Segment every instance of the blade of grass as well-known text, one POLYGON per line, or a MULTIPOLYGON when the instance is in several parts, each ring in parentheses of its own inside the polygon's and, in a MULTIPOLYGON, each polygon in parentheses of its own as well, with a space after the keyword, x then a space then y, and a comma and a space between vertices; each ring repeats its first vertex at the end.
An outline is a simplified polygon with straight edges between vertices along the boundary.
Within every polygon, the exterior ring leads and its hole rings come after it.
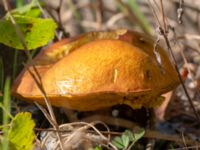
MULTIPOLYGON (((3 60, 1 56, 0 57, 0 104, 2 104, 3 100, 3 92, 4 78, 4 73, 3 60)), ((3 115, 3 109, 0 109, 0 124, 4 123, 3 122, 3 117, 2 119, 3 115)))
POLYGON ((73 13, 73 14, 76 20, 77 19, 79 22, 81 20, 81 16, 79 12, 77 11, 76 7, 73 2, 72 0, 68 0, 67 3, 68 1, 69 8, 73 13))
MULTIPOLYGON (((1 56, 0 58, 0 90, 2 91, 3 90, 4 78, 4 73, 3 60, 1 56)), ((0 102, 1 102, 1 101, 0 100, 0 102)))
POLYGON ((25 3, 25 1, 23 0, 16 0, 16 8, 18 8, 22 7, 25 3))
MULTIPOLYGON (((10 112, 10 78, 7 78, 5 82, 4 90, 3 99, 3 108, 8 112, 10 112)), ((7 150, 9 149, 8 134, 8 130, 7 128, 3 128, 3 132, 4 134, 2 142, 2 150, 7 150)), ((10 119, 8 113, 4 112, 3 113, 3 125, 7 125, 8 124, 10 119)))
POLYGON ((144 15, 141 11, 136 1, 137 0, 128 0, 127 2, 130 7, 132 11, 138 19, 140 22, 142 26, 142 27, 144 30, 145 31, 150 34, 151 34, 152 30, 150 25, 146 19, 144 15))
POLYGON ((18 52, 19 51, 15 50, 14 57, 13 67, 12 76, 12 82, 14 80, 16 75, 17 69, 17 64, 18 52))
MULTIPOLYGON (((80 12, 77 10, 75 5, 73 1, 72 0, 68 0, 67 3, 69 5, 69 9, 73 12, 74 17, 79 24, 81 24, 81 18, 82 20, 80 12)), ((84 31, 83 27, 81 25, 80 27, 80 31, 84 31)))
MULTIPOLYGON (((125 17, 126 15, 131 24, 135 25, 136 23, 146 34, 151 35, 152 35, 152 33, 151 26, 149 25, 143 25, 144 23, 142 22, 140 17, 138 17, 139 12, 140 12, 140 16, 142 16, 143 15, 136 3, 136 1, 134 5, 132 3, 134 2, 132 1, 128 2, 131 3, 132 7, 128 6, 131 4, 128 4, 126 1, 126 3, 120 0, 116 0, 116 2, 120 11, 125 14, 125 17), (135 11, 137 10, 137 12, 135 15, 135 11), (136 7, 137 8, 132 8, 134 7, 133 6, 136 7)), ((145 17, 142 17, 143 21, 144 19, 146 20, 145 17)), ((145 21, 146 22, 148 23, 149 22, 145 21)))

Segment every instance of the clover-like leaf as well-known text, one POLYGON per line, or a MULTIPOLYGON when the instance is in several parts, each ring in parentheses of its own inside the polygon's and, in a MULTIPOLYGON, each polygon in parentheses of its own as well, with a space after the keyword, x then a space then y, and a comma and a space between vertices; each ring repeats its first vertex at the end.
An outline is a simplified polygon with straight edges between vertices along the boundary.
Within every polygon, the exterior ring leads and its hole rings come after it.
POLYGON ((117 136, 117 137, 114 138, 112 142, 112 144, 118 148, 119 149, 123 149, 124 147, 123 143, 122 138, 117 136))
POLYGON ((122 141, 124 148, 127 148, 129 144, 130 141, 129 136, 128 136, 125 134, 123 134, 121 138, 122 138, 122 141))
POLYGON ((136 131, 132 132, 128 130, 127 130, 123 133, 121 137, 118 136, 114 138, 114 141, 113 139, 112 144, 118 148, 119 149, 124 149, 128 148, 128 147, 130 144, 131 141, 132 143, 131 147, 132 146, 133 146, 135 142, 136 142, 141 138, 144 136, 145 130, 142 128, 137 129, 136 131))
POLYGON ((133 131, 133 138, 134 136, 133 140, 130 140, 135 143, 136 142, 144 136, 145 132, 146 131, 142 128, 139 128, 133 131))

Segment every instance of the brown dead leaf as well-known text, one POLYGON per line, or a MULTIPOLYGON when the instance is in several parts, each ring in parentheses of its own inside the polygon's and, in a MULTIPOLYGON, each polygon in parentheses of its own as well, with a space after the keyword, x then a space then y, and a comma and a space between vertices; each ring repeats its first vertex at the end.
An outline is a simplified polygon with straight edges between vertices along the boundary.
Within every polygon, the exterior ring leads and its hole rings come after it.
POLYGON ((165 97, 165 99, 163 103, 157 108, 155 110, 155 114, 157 119, 161 121, 164 121, 165 117, 166 110, 170 101, 171 100, 173 95, 173 91, 171 91, 169 92, 164 94, 161 96, 165 97))

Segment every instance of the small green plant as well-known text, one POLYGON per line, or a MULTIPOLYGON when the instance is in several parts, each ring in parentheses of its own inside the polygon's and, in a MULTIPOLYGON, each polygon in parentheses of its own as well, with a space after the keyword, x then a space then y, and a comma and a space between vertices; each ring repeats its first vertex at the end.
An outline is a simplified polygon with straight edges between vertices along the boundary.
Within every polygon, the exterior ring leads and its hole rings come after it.
POLYGON ((131 130, 126 130, 122 135, 121 137, 118 136, 113 139, 112 144, 118 148, 119 150, 123 149, 124 150, 131 149, 131 147, 133 147, 136 142, 144 136, 145 132, 145 130, 141 128, 136 131, 134 132, 129 131, 131 130))
POLYGON ((104 150, 99 146, 94 147, 96 148, 89 148, 89 150, 104 150))
POLYGON ((2 111, 3 109, 3 124, 0 128, 3 132, 3 137, 0 137, 0 149, 5 150, 11 149, 14 150, 29 150, 33 147, 33 143, 35 136, 34 132, 35 122, 32 120, 31 115, 31 114, 27 112, 23 113, 19 113, 14 117, 11 115, 10 110, 10 78, 7 78, 5 82, 3 96, 3 102, 0 102, 0 107, 2 111), (11 119, 11 123, 10 121, 11 119))
POLYGON ((10 149, 15 150, 28 150, 32 149, 35 136, 34 130, 35 124, 31 117, 31 113, 25 112, 21 113, 18 113, 14 118, 13 117, 11 123, 6 127, 5 125, 0 127, 3 128, 3 136, 1 141, 0 139, 0 146, 2 150, 6 150, 10 149))
POLYGON ((25 112, 24 112, 16 115, 15 118, 13 118, 11 122, 11 126, 9 130, 8 135, 9 142, 13 150, 28 150, 32 149, 33 145, 33 142, 35 138, 34 127, 35 127, 35 123, 32 119, 31 113, 25 112))

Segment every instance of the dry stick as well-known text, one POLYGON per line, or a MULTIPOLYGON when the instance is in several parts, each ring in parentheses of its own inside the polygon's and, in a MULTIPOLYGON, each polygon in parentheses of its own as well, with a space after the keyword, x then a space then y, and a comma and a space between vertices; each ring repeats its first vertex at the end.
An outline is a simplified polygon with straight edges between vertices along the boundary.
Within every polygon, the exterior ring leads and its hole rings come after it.
MULTIPOLYGON (((194 83, 195 81, 194 76, 192 74, 191 69, 190 69, 188 64, 189 64, 186 57, 185 56, 183 50, 183 48, 181 48, 180 42, 179 42, 174 28, 171 28, 174 34, 175 38, 175 42, 178 46, 180 50, 181 54, 182 57, 185 65, 188 72, 191 77, 192 82, 194 83)), ((199 90, 198 91, 199 93, 199 90)))
MULTIPOLYGON (((182 78, 177 65, 177 62, 174 55, 169 41, 167 35, 167 29, 165 25, 164 27, 164 31, 162 27, 159 27, 161 35, 164 37, 166 43, 171 56, 173 60, 174 66, 178 74, 178 76, 184 91, 186 95, 193 110, 193 113, 194 111, 196 117, 200 124, 200 118, 198 113, 195 108, 191 98, 190 97, 185 85, 182 78)), ((165 17, 164 12, 162 0, 159 1, 161 1, 162 17, 166 18, 165 17)), ((164 23, 165 24, 166 24, 165 21, 165 19, 163 19, 164 23)))
POLYGON ((47 109, 45 109, 40 105, 36 102, 35 101, 36 106, 41 110, 44 115, 50 123, 52 126, 56 126, 54 122, 51 118, 51 117, 46 110, 47 109))
POLYGON ((32 64, 30 65, 33 65, 33 69, 36 74, 36 76, 32 73, 30 69, 27 67, 28 71, 34 79, 34 82, 35 80, 37 86, 41 92, 45 100, 45 102, 47 106, 49 112, 52 119, 55 123, 55 125, 56 123, 57 125, 56 120, 51 104, 48 99, 42 83, 41 77, 38 71, 35 66, 35 64, 34 64, 30 55, 31 54, 27 52, 29 51, 25 51, 28 55, 30 58, 28 59, 31 59, 32 64), (39 82, 38 80, 39 78, 39 82))
POLYGON ((154 18, 157 22, 159 25, 160 27, 161 25, 161 24, 156 13, 150 0, 148 0, 148 4, 153 14, 154 18))
POLYGON ((186 47, 187 47, 199 55, 200 55, 200 51, 193 47, 189 45, 186 45, 186 47))
MULTIPOLYGON (((190 4, 188 0, 188 3, 182 3, 182 6, 185 7, 186 7, 199 13, 200 11, 200 10, 198 6, 199 5, 195 5, 192 3, 190 4), (195 6, 196 6, 196 7, 195 8, 195 6)), ((180 4, 180 0, 169 0, 172 1, 173 3, 180 4)), ((186 0, 186 2, 187 2, 187 1, 186 0)))
POLYGON ((198 112, 196 110, 191 98, 190 97, 185 85, 182 78, 181 77, 177 64, 177 62, 173 53, 171 46, 167 37, 162 30, 162 34, 164 38, 166 43, 171 56, 172 56, 175 68, 178 74, 178 76, 182 86, 187 98, 188 98, 190 104, 194 113, 195 113, 195 115, 199 122, 200 122, 200 118, 198 112))
POLYGON ((96 3, 95 7, 96 17, 96 24, 97 22, 96 30, 97 30, 101 29, 102 23, 102 17, 103 13, 102 9, 103 5, 103 1, 102 0, 98 0, 96 3))
MULTIPOLYGON (((160 8, 156 0, 153 0, 153 1, 155 5, 159 11, 159 14, 161 12, 160 8)), ((150 2, 150 1, 149 0, 149 2, 150 2)))
POLYGON ((124 14, 120 12, 121 13, 117 13, 108 19, 106 23, 105 23, 107 28, 112 28, 113 25, 118 21, 126 17, 125 14, 124 14))
MULTIPOLYGON (((181 77, 180 73, 178 69, 177 63, 174 55, 170 44, 168 39, 166 35, 166 28, 164 33, 163 29, 161 27, 161 23, 160 23, 156 13, 154 9, 153 8, 152 4, 151 4, 150 0, 148 0, 148 3, 153 13, 153 15, 155 18, 160 27, 159 26, 160 32, 162 29, 162 32, 161 32, 164 37, 165 40, 171 55, 172 56, 175 68, 178 74, 178 76, 182 86, 183 86, 184 91, 188 99, 194 113, 199 122, 200 122, 200 118, 199 115, 196 110, 187 90, 185 86, 182 78, 181 77)), ((166 17, 163 15, 162 15, 162 16, 166 17)), ((164 19, 163 19, 164 21, 166 20, 164 19)), ((163 13, 163 8, 162 10, 163 13)), ((162 8, 164 7, 160 7, 162 8)))
MULTIPOLYGON (((161 12, 161 10, 156 0, 153 0, 153 1, 157 8, 159 12, 160 14, 161 12)), ((169 24, 168 21, 167 17, 165 20, 166 21, 166 25, 169 24)), ((151 2, 149 0, 147 1, 151 2)), ((157 21, 159 21, 158 18, 157 21)), ((154 11, 154 13, 155 13, 155 12, 154 11)), ((161 26, 161 25, 160 24, 160 26, 161 26)))
MULTIPOLYGON (((95 115, 84 119, 82 120, 87 122, 89 121, 94 119, 92 118, 99 118, 99 120, 105 122, 106 124, 115 125, 113 124, 116 120, 116 122, 120 122, 121 123, 121 127, 125 128, 132 129, 135 127, 137 127, 139 126, 135 123, 128 120, 127 120, 120 118, 115 118, 108 116, 95 115)), ((174 135, 164 134, 157 131, 150 130, 146 130, 145 132, 145 136, 143 137, 152 138, 159 139, 163 140, 174 141, 178 143, 182 143, 183 142, 181 138, 180 140, 180 136, 176 135, 174 135)), ((194 144, 195 142, 187 138, 186 139, 186 143, 189 144, 194 144)), ((120 132, 111 132, 111 135, 122 135, 118 133, 120 132)), ((106 134, 106 132, 102 132, 102 131, 100 132, 106 134)))
POLYGON ((71 138, 75 135, 77 134, 75 133, 82 131, 80 130, 85 130, 89 128, 91 128, 98 134, 103 138, 101 139, 105 139, 111 147, 115 149, 116 150, 118 149, 110 142, 109 142, 108 138, 107 138, 97 129, 95 129, 97 128, 93 126, 96 124, 100 124, 99 123, 104 125, 107 129, 109 129, 106 124, 100 121, 96 121, 91 123, 86 123, 82 122, 80 123, 87 125, 85 126, 84 126, 78 129, 76 129, 76 131, 71 134, 67 140, 67 142, 70 141, 71 138))
MULTIPOLYGON (((179 77, 180 80, 186 95, 188 98, 190 104, 195 114, 195 115, 200 122, 200 118, 198 113, 195 108, 191 98, 190 97, 184 84, 183 79, 179 77)), ((168 42, 168 44, 167 45, 169 50, 170 50, 170 53, 173 58, 174 63, 176 70, 178 70, 178 69, 176 60, 172 51, 172 49, 168 39, 166 34, 167 34, 168 31, 167 30, 166 32, 167 28, 164 28, 164 32, 163 32, 165 35, 165 42, 167 38, 168 42), (169 49, 169 45, 170 45, 170 49, 169 49)), ((188 66, 188 62, 184 55, 183 50, 182 50, 180 45, 179 42, 176 42, 178 45, 179 49, 181 49, 181 55, 183 59, 185 64, 186 64, 187 69, 190 75, 192 75, 191 71, 188 66)), ((163 15, 161 16, 165 18, 163 5, 162 0, 161 1, 161 6, 162 13, 163 15)), ((177 38, 176 33, 174 29, 175 28, 171 28, 175 36, 176 41, 177 41, 177 38)), ((180 2, 180 6, 181 8, 183 4, 183 0, 179 0, 182 2, 180 2)), ((182 16, 182 12, 181 15, 180 14, 179 18, 180 20, 182 16)), ((181 76, 179 72, 180 71, 177 71, 179 73, 177 74, 181 76)), ((168 21, 165 19, 163 19, 163 21, 168 21)), ((194 81, 193 77, 192 80, 194 81)), ((180 24, 182 23, 181 21, 180 24)), ((165 22, 164 24, 166 24, 165 22)))
POLYGON ((179 8, 177 10, 178 23, 181 24, 182 24, 182 16, 184 12, 183 8, 182 7, 184 3, 184 0, 180 0, 179 3, 179 8))
MULTIPOLYGON (((47 96, 43 87, 41 80, 41 78, 32 60, 31 54, 29 53, 28 48, 24 39, 24 37, 20 29, 15 20, 11 14, 9 9, 8 4, 6 0, 3 0, 4 7, 7 12, 9 17, 10 17, 12 23, 19 38, 25 50, 26 55, 27 54, 29 61, 33 67, 34 70, 36 74, 40 81, 40 83, 38 82, 40 84, 37 84, 39 89, 40 89, 42 94, 45 98, 45 102, 47 106, 49 112, 52 118, 52 119, 56 125, 55 127, 54 125, 55 129, 58 129, 58 127, 53 110, 50 103, 47 98, 47 96)), ((62 142, 61 142, 60 143, 61 149, 63 149, 63 147, 62 142)), ((58 134, 58 137, 60 140, 61 141, 61 137, 58 134)), ((34 78, 36 79, 38 78, 34 78)), ((39 80, 35 80, 37 81, 39 80)))
POLYGON ((165 33, 167 33, 167 28, 165 18, 165 14, 163 6, 163 0, 160 0, 161 8, 162 15, 163 25, 165 33))
MULTIPOLYGON (((62 34, 63 33, 65 37, 69 37, 69 33, 66 33, 65 30, 64 25, 63 25, 61 16, 62 14, 61 13, 61 9, 63 4, 63 0, 60 0, 59 2, 59 6, 57 10, 58 16, 58 21, 57 22, 59 27, 62 32, 63 30, 62 34)), ((60 39, 61 39, 61 38, 60 37, 60 39)))
MULTIPOLYGON (((185 147, 187 147, 187 146, 183 132, 181 132, 182 141, 183 141, 185 147)), ((185 149, 188 150, 188 148, 185 149)))
MULTIPOLYGON (((170 141, 178 143, 183 143, 183 141, 180 137, 180 136, 176 134, 174 135, 167 134, 165 133, 161 133, 157 131, 149 130, 145 130, 144 138, 152 138, 161 140, 170 141)), ((61 132, 59 133, 65 132, 69 132, 69 133, 73 132, 73 130, 61 129, 57 130, 53 129, 47 129, 35 128, 35 131, 39 131, 56 132, 61 132)), ((124 133, 112 131, 109 132, 107 131, 98 131, 102 133, 100 134, 108 135, 108 134, 112 136, 112 137, 115 136, 120 136, 124 133)), ((199 143, 192 140, 186 137, 185 138, 185 143, 189 145, 199 144, 199 143)), ((97 131, 94 131, 88 130, 88 133, 99 134, 95 132, 97 131)), ((86 124, 82 122, 81 124, 86 125, 86 124)), ((64 125, 63 123, 62 127, 64 125)))
POLYGON ((178 148, 168 149, 169 150, 185 150, 183 149, 187 148, 191 150, 200 150, 197 148, 200 148, 200 145, 195 145, 197 146, 190 146, 178 148))
POLYGON ((65 142, 69 142, 73 137, 74 135, 75 137, 77 132, 82 132, 80 131, 86 130, 90 128, 91 128, 95 131, 88 131, 88 133, 94 133, 98 135, 104 140, 112 147, 116 150, 118 149, 110 142, 110 130, 109 128, 104 122, 100 121, 95 121, 90 123, 84 122, 74 122, 61 125, 60 126, 59 130, 51 129, 40 129, 36 128, 34 129, 38 131, 42 131, 59 132, 63 132, 62 136, 65 137, 64 132, 67 132, 72 133, 67 135, 68 137, 66 141, 65 139, 65 142), (106 132, 107 132, 108 137, 105 137, 102 133, 102 132, 98 130, 98 129, 94 126, 98 124, 102 124, 107 130, 106 132), (78 129, 74 127, 74 129, 64 129, 62 128, 67 128, 69 126, 77 126, 77 125, 81 127, 79 128, 78 129))

